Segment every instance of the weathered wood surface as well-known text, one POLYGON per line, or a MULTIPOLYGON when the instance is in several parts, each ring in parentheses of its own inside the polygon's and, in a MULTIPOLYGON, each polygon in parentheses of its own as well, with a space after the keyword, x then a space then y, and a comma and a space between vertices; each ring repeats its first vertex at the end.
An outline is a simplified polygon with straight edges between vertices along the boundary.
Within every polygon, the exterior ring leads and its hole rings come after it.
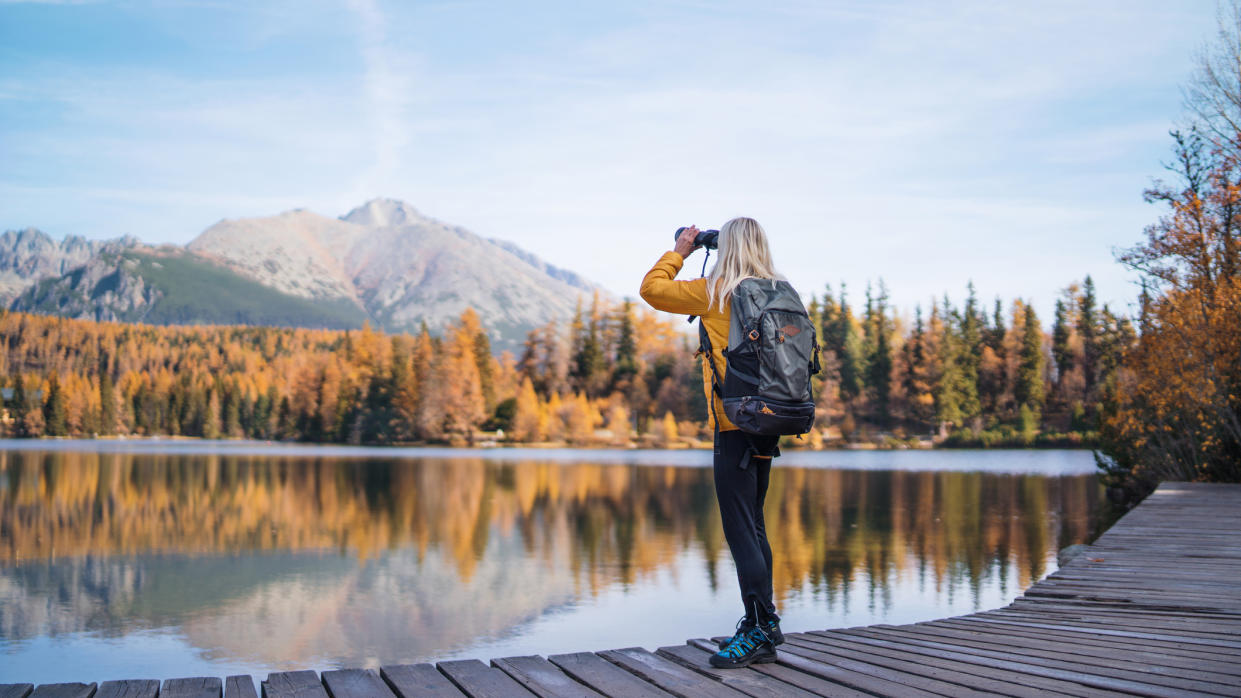
POLYGON ((533 655, 493 659, 492 665, 503 671, 531 692, 542 698, 584 698, 597 697, 602 695, 573 679, 543 657, 533 655))
POLYGON ((224 698, 258 698, 258 696, 253 679, 247 675, 235 675, 227 677, 225 681, 224 698))
POLYGON ((333 698, 395 698, 395 695, 382 679, 377 672, 363 669, 344 669, 322 672, 322 680, 328 691, 333 698))
POLYGON ((305 670, 301 671, 271 673, 266 681, 262 682, 261 690, 264 698, 328 698, 328 694, 315 671, 305 670))
POLYGON ((223 689, 223 682, 217 677, 196 677, 192 678, 168 679, 163 682, 160 693, 163 698, 221 698, 223 689))
POLYGON ((403 698, 459 698, 465 695, 443 674, 438 671, 434 665, 425 663, 414 665, 398 665, 382 667, 379 673, 397 695, 403 698))
MULTIPOLYGON (((824 696, 1030 696, 1241 696, 1241 485, 1166 483, 1080 554, 1002 609, 901 626, 881 625, 788 634, 775 662, 737 670, 715 670, 706 661, 716 646, 703 638, 653 652, 634 648, 557 655, 497 658, 489 666, 477 660, 386 666, 377 671, 357 669, 271 673, 261 685, 264 698, 376 698, 526 696, 565 698, 616 696, 639 698, 742 696, 765 698, 824 696)), ((220 679, 176 679, 164 681, 113 681, 95 684, 0 684, 0 698, 145 698, 159 696, 221 696, 220 679)), ((248 676, 233 676, 224 685, 224 698, 256 698, 253 680, 248 676)))
POLYGON ((60 683, 58 684, 44 684, 39 686, 30 694, 32 698, 88 698, 94 694, 98 685, 94 683, 60 683))
POLYGON ((160 682, 156 680, 124 680, 120 681, 105 681, 100 684, 93 698, 155 698, 160 692, 160 682))
POLYGON ((501 670, 487 665, 478 660, 456 660, 440 662, 437 667, 467 695, 482 698, 502 698, 510 696, 515 698, 533 695, 501 670))

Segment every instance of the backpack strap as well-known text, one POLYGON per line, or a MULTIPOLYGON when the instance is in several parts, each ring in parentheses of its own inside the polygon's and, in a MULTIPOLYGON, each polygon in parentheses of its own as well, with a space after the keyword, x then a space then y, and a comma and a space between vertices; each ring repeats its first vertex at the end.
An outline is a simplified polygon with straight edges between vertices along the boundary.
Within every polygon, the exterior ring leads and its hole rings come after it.
MULTIPOLYGON (((718 442, 720 421, 715 406, 715 397, 722 399, 722 383, 714 357, 709 336, 701 317, 699 317, 699 333, 700 343, 699 352, 705 354, 712 373, 712 388, 713 396, 710 401, 710 405, 715 431, 715 437, 718 442)), ((778 443, 770 453, 763 453, 756 447, 750 434, 741 430, 748 444, 747 450, 739 462, 738 467, 743 470, 748 468, 753 457, 761 457, 772 458, 780 456, 778 443)))
POLYGON ((712 375, 712 398, 709 402, 713 420, 715 435, 718 439, 719 429, 719 418, 715 406, 715 397, 722 397, 722 382, 715 362, 711 343, 702 318, 699 316, 699 337, 700 341, 699 352, 705 355, 710 367, 712 375))

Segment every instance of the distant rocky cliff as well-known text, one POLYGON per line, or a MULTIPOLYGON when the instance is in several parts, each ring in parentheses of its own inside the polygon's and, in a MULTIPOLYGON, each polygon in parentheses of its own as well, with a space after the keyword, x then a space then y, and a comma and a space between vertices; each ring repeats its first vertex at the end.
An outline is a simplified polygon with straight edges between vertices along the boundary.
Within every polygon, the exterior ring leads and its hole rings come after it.
POLYGON ((37 230, 9 231, 0 236, 0 299, 12 309, 94 319, 174 323, 234 323, 357 328, 366 321, 390 331, 416 331, 423 321, 434 331, 469 307, 474 307, 501 347, 515 348, 528 330, 550 320, 570 317, 579 296, 590 296, 597 288, 573 272, 554 267, 510 242, 482 238, 464 229, 426 217, 405 202, 377 198, 336 219, 300 209, 268 217, 224 220, 206 229, 186 246, 148 246, 131 237, 96 242, 72 235, 59 242, 37 230))

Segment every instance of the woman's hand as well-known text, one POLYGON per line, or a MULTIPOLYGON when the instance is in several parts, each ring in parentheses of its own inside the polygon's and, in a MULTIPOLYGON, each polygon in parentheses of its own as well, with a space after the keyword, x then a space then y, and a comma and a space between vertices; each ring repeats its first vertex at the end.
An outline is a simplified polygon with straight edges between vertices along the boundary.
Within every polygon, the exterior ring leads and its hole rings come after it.
POLYGON ((694 243, 700 231, 696 226, 692 225, 688 227, 678 236, 674 249, 683 258, 687 258, 694 250, 698 249, 698 245, 694 243))

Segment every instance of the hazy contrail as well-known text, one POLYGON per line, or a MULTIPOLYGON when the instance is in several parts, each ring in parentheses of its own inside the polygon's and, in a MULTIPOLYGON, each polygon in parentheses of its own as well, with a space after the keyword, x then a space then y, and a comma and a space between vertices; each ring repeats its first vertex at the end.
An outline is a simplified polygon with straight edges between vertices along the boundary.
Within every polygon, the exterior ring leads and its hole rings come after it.
POLYGON ((394 177, 400 151, 409 143, 409 136, 403 124, 409 97, 409 77, 398 72, 393 65, 392 55, 387 43, 387 21, 376 0, 347 0, 347 6, 359 17, 359 42, 365 67, 364 82, 370 147, 372 151, 372 158, 369 168, 359 176, 358 186, 363 196, 372 196, 384 191, 389 191, 394 177))

